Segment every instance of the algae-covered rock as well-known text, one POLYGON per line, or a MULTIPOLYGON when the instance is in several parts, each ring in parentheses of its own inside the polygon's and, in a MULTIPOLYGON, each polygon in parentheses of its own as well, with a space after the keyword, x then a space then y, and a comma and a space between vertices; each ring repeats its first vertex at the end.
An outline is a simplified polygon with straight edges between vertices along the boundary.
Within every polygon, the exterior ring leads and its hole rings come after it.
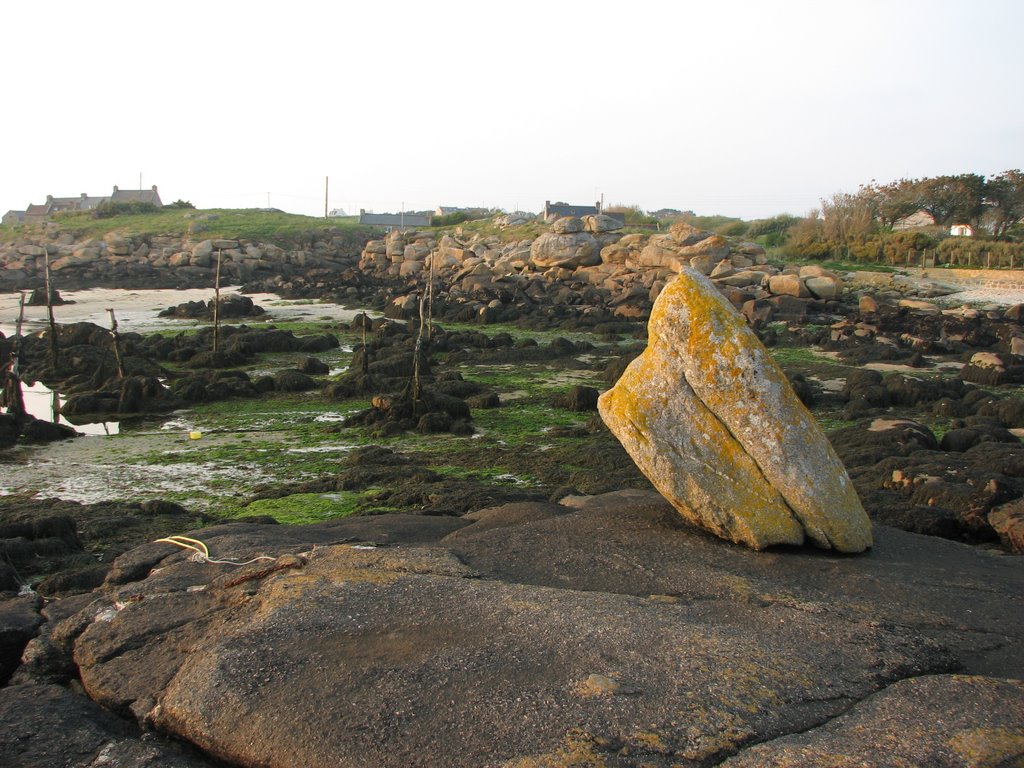
POLYGON ((856 553, 871 546, 870 523, 841 461, 774 361, 738 313, 706 278, 687 267, 660 295, 652 311, 649 327, 650 345, 599 402, 600 414, 643 472, 683 516, 724 538, 759 549, 775 544, 804 542, 805 537, 818 547, 856 553))

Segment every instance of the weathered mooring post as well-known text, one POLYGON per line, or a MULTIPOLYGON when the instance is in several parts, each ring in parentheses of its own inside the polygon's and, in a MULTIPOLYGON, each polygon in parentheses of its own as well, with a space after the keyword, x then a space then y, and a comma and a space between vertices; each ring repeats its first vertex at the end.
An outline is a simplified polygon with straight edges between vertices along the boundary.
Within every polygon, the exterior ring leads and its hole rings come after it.
POLYGON ((124 378, 125 374, 120 351, 118 325, 116 318, 115 313, 113 308, 107 308, 107 312, 110 318, 111 326, 111 334, 117 374, 119 378, 124 378))
POLYGON ((219 296, 220 292, 219 288, 222 258, 222 251, 218 248, 215 276, 215 294, 213 308, 213 344, 212 350, 215 354, 218 350, 219 335, 220 303, 219 296))
POLYGON ((22 351, 22 331, 24 318, 25 294, 21 291, 19 305, 19 314, 16 326, 16 332, 10 352, 10 358, 4 378, 2 396, 8 412, 19 419, 23 418, 26 414, 20 374, 22 351))
POLYGON ((44 253, 46 302, 47 307, 49 330, 50 367, 55 373, 58 368, 58 359, 59 349, 55 319, 53 311, 53 291, 52 287, 49 254, 48 250, 44 253))

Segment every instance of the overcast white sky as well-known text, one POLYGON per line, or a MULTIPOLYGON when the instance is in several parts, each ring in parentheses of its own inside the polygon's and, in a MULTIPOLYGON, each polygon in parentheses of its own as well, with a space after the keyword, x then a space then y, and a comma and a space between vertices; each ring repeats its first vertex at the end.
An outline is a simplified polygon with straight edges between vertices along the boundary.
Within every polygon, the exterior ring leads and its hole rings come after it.
POLYGON ((1024 166, 1024 2, 1016 0, 805 2, 721 0, 698 2, 394 2, 130 1, 5 3, 0 58, 5 84, 0 172, 0 213, 54 196, 107 195, 115 184, 124 189, 157 184, 164 202, 187 198, 199 207, 266 207, 322 216, 325 176, 330 178, 330 207, 383 211, 479 205, 539 211, 546 199, 580 204, 604 200, 753 218, 784 212, 803 214, 825 196, 869 181, 968 172, 988 175, 1024 166))

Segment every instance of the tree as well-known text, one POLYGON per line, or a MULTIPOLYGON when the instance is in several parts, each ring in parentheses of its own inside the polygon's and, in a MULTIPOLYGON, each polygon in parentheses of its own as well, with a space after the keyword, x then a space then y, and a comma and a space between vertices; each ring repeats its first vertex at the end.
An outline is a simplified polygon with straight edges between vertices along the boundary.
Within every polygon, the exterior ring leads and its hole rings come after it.
POLYGON ((913 214, 921 208, 919 187, 920 181, 905 178, 882 185, 872 184, 860 187, 859 194, 866 199, 883 230, 890 231, 897 222, 913 214))
POLYGON ((869 198, 860 194, 836 193, 830 198, 821 200, 823 219, 823 233, 826 239, 842 243, 846 243, 858 237, 865 237, 875 231, 875 214, 869 198))
POLYGON ((925 179, 917 183, 920 203, 919 207, 931 214, 937 224, 946 225, 957 223, 977 223, 985 209, 985 178, 977 174, 962 174, 953 176, 941 176, 925 179))
POLYGON ((993 233, 998 237, 1004 237, 1013 226, 1024 218, 1024 173, 1018 169, 1005 171, 1001 174, 987 181, 985 187, 985 199, 993 227, 993 233))

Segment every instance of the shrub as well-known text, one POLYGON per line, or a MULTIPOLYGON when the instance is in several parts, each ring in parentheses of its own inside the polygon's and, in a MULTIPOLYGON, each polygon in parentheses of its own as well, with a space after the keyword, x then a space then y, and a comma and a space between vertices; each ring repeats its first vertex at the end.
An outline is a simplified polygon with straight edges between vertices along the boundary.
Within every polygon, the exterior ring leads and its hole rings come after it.
POLYGON ((92 217, 96 219, 110 218, 122 215, 135 215, 155 213, 161 210, 153 203, 134 200, 132 201, 105 201, 99 204, 96 209, 92 212, 92 217))
POLYGON ((467 212, 458 211, 452 213, 440 216, 431 216, 431 227, 439 227, 452 226, 471 220, 467 212))
POLYGON ((165 206, 165 208, 172 209, 195 209, 195 207, 190 201, 186 201, 179 199, 165 206))

